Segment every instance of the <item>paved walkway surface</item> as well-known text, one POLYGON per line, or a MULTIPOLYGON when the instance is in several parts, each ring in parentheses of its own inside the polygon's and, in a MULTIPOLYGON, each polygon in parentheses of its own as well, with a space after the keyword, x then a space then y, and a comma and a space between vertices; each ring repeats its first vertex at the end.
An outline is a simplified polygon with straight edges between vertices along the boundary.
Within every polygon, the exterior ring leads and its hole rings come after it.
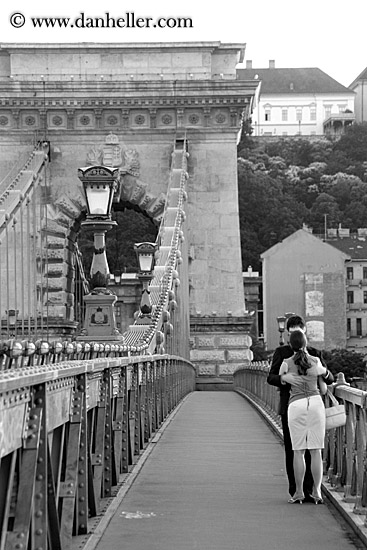
POLYGON ((309 550, 321 548, 325 550, 343 550, 356 548, 348 533, 328 506, 311 504, 293 505, 287 503, 287 485, 284 467, 284 450, 278 439, 246 400, 234 392, 194 392, 185 399, 168 425, 115 512, 96 548, 100 550, 309 550))

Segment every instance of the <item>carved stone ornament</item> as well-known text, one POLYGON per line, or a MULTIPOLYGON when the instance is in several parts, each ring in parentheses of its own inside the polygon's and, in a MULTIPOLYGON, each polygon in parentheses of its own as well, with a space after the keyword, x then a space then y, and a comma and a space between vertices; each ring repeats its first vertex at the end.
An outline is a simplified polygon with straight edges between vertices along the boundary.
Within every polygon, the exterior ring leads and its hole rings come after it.
POLYGON ((57 115, 56 115, 52 117, 52 124, 56 126, 60 126, 63 122, 63 118, 61 116, 57 115))
POLYGON ((31 126, 35 125, 36 123, 36 118, 33 116, 26 116, 24 120, 26 125, 31 126))
POLYGON ((87 154, 86 164, 91 166, 96 165, 100 165, 112 167, 120 167, 122 174, 129 174, 135 177, 139 177, 140 173, 140 165, 138 152, 136 150, 132 149, 125 150, 119 142, 119 139, 117 135, 110 132, 106 138, 105 143, 101 146, 94 144, 87 154))
POLYGON ((215 119, 218 124, 222 124, 226 122, 226 117, 223 113, 219 113, 218 115, 217 113, 216 119, 215 119))
POLYGON ((82 125, 86 126, 90 124, 91 120, 89 116, 87 115, 82 115, 79 120, 82 125))
POLYGON ((193 114, 189 115, 189 121, 190 123, 195 125, 199 123, 200 118, 198 114, 193 114))

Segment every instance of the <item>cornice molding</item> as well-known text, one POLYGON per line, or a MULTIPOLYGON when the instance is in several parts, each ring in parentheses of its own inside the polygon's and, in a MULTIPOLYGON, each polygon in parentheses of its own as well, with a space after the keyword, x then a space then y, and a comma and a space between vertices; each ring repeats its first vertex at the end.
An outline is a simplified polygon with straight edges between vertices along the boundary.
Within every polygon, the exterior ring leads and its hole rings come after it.
POLYGON ((60 98, 51 100, 43 100, 40 98, 17 98, 11 99, 4 98, 0 99, 0 108, 30 108, 54 110, 60 108, 76 109, 81 108, 102 108, 107 109, 123 107, 135 108, 157 108, 166 106, 175 107, 181 107, 186 105, 199 107, 206 106, 217 106, 221 105, 226 106, 237 106, 246 105, 250 102, 250 97, 239 97, 205 98, 200 97, 178 98, 143 98, 85 99, 77 99, 73 100, 60 98))

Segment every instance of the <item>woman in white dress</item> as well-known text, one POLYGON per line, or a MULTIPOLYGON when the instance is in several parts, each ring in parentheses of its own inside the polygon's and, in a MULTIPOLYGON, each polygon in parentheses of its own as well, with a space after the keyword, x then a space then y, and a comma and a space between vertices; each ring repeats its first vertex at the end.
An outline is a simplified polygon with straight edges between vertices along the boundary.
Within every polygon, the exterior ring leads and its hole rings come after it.
POLYGON ((292 357, 283 361, 279 372, 282 383, 290 383, 291 389, 288 411, 288 421, 294 456, 294 469, 296 485, 296 492, 289 502, 294 503, 302 503, 304 498, 303 489, 303 480, 305 472, 305 463, 304 456, 306 448, 310 451, 311 459, 311 470, 314 481, 314 485, 312 497, 316 504, 323 503, 321 495, 321 487, 323 471, 322 456, 322 451, 324 447, 325 429, 325 415, 324 406, 318 386, 318 376, 326 374, 326 368, 322 366, 320 359, 309 355, 306 350, 307 339, 303 331, 294 331, 290 336, 290 344, 294 352, 292 357))

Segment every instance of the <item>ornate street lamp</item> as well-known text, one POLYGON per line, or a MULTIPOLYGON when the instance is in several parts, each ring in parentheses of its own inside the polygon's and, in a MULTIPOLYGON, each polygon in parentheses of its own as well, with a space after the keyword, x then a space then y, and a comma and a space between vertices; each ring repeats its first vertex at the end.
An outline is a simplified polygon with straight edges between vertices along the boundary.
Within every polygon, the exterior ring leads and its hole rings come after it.
POLYGON ((157 246, 155 243, 145 242, 134 244, 134 249, 138 260, 139 266, 138 279, 142 282, 143 286, 141 301, 140 306, 140 310, 137 321, 138 324, 150 324, 151 320, 152 308, 150 297, 149 284, 153 277, 153 273, 155 261, 155 253, 157 246))
POLYGON ((115 194, 120 188, 119 180, 120 172, 118 168, 111 168, 104 166, 89 166, 78 170, 78 176, 82 183, 85 194, 87 209, 86 219, 81 225, 94 233, 94 252, 90 274, 91 293, 84 297, 86 308, 84 325, 79 340, 121 340, 122 336, 116 327, 114 304, 118 298, 107 287, 110 276, 106 253, 105 233, 117 223, 111 219, 111 209, 115 194))
POLYGON ((6 311, 7 315, 7 319, 8 331, 12 332, 11 333, 10 336, 15 336, 16 332, 17 318, 19 311, 20 310, 10 309, 6 311))
POLYGON ((287 320, 285 316, 278 316, 277 318, 278 326, 278 330, 280 334, 279 344, 280 346, 284 345, 284 333, 286 326, 286 320, 287 320))

